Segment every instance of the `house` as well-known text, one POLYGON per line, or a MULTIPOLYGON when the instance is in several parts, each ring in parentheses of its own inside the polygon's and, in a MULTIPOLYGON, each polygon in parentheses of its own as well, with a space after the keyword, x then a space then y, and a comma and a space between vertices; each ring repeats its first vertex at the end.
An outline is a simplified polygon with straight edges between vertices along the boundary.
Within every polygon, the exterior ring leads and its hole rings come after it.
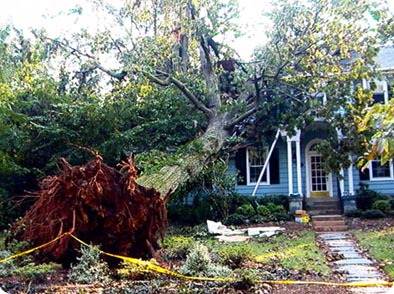
MULTIPOLYGON (((383 166, 377 161, 371 161, 368 168, 363 173, 355 166, 343 169, 337 174, 324 172, 321 165, 324 159, 316 147, 319 142, 328 137, 328 125, 325 121, 316 119, 313 124, 301 130, 297 130, 295 134, 290 136, 285 132, 279 130, 272 145, 261 151, 252 146, 240 149, 230 158, 229 171, 233 173, 239 172, 240 178, 236 188, 237 192, 243 195, 262 196, 270 194, 297 195, 307 198, 324 197, 335 197, 355 194, 361 183, 368 184, 370 189, 386 194, 394 194, 394 170, 391 162, 383 166), (264 166, 265 172, 261 173, 264 166)), ((376 102, 385 103, 389 98, 389 79, 391 84, 394 80, 394 45, 382 48, 376 60, 380 67, 380 70, 387 80, 375 81, 376 87, 373 97, 376 102)), ((363 87, 369 87, 369 81, 363 81, 363 87)), ((342 137, 339 130, 337 134, 339 141, 342 137)))

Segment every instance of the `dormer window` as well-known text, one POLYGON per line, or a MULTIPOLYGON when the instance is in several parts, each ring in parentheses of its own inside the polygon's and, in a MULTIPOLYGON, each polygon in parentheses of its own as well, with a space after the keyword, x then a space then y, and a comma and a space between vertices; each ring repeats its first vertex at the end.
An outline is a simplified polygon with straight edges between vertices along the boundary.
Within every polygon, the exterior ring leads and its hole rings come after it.
POLYGON ((366 89, 371 89, 373 92, 373 102, 375 103, 379 103, 384 104, 388 102, 389 98, 389 89, 387 81, 377 80, 367 82, 367 80, 364 85, 366 89))

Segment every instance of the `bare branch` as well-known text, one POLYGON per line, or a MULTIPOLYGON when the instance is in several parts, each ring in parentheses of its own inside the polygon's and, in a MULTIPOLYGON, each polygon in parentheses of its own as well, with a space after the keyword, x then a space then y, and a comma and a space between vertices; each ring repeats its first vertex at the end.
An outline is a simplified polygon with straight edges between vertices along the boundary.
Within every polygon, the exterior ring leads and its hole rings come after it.
POLYGON ((225 128, 226 130, 230 130, 236 125, 253 114, 257 111, 257 107, 253 106, 249 109, 249 110, 237 117, 228 123, 226 124, 225 128))
POLYGON ((162 71, 157 70, 156 72, 167 77, 164 80, 146 71, 145 71, 138 69, 138 71, 142 73, 146 76, 153 82, 161 86, 168 86, 172 84, 186 96, 198 110, 202 111, 208 118, 210 118, 214 115, 213 111, 204 105, 189 89, 184 83, 169 74, 162 71))
POLYGON ((105 68, 99 64, 96 64, 96 68, 102 71, 112 77, 119 80, 123 80, 126 77, 127 73, 127 72, 123 70, 120 72, 116 73, 112 71, 105 68))

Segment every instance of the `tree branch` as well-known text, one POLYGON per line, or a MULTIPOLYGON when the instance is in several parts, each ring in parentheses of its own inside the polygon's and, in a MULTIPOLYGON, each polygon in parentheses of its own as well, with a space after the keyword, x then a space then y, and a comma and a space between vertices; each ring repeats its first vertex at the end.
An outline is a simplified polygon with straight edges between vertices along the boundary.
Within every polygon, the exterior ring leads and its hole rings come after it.
POLYGON ((139 71, 149 78, 151 81, 161 86, 168 86, 172 83, 177 89, 181 91, 183 95, 187 97, 192 104, 199 110, 203 112, 208 118, 210 118, 214 115, 213 111, 204 105, 189 89, 184 83, 169 74, 162 71, 156 70, 156 72, 167 77, 164 80, 146 71, 138 69, 137 71, 139 71))
POLYGON ((225 129, 228 130, 230 130, 236 125, 253 114, 257 111, 257 108, 254 106, 247 111, 234 119, 225 125, 225 129))

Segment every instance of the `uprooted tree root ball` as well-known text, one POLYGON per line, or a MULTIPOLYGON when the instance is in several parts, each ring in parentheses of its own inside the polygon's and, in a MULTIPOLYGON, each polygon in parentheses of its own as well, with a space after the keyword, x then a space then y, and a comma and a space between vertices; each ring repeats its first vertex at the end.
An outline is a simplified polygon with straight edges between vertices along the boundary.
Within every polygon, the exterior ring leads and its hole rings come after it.
MULTIPOLYGON (((101 157, 96 156, 96 158, 83 166, 71 166, 65 159, 61 159, 60 175, 46 177, 40 184, 40 190, 32 195, 38 199, 18 225, 19 229, 18 239, 27 240, 36 245, 51 241, 62 233, 71 231, 86 242, 101 246, 102 250, 117 254, 143 258, 153 256, 158 246, 157 241, 165 231, 167 223, 166 199, 153 189, 144 187, 136 183, 136 169, 132 160, 128 159, 120 164, 120 171, 104 164, 101 157)), ((57 261, 66 264, 73 260, 77 254, 79 244, 69 236, 67 236, 46 247, 41 250, 41 259, 57 261)))

